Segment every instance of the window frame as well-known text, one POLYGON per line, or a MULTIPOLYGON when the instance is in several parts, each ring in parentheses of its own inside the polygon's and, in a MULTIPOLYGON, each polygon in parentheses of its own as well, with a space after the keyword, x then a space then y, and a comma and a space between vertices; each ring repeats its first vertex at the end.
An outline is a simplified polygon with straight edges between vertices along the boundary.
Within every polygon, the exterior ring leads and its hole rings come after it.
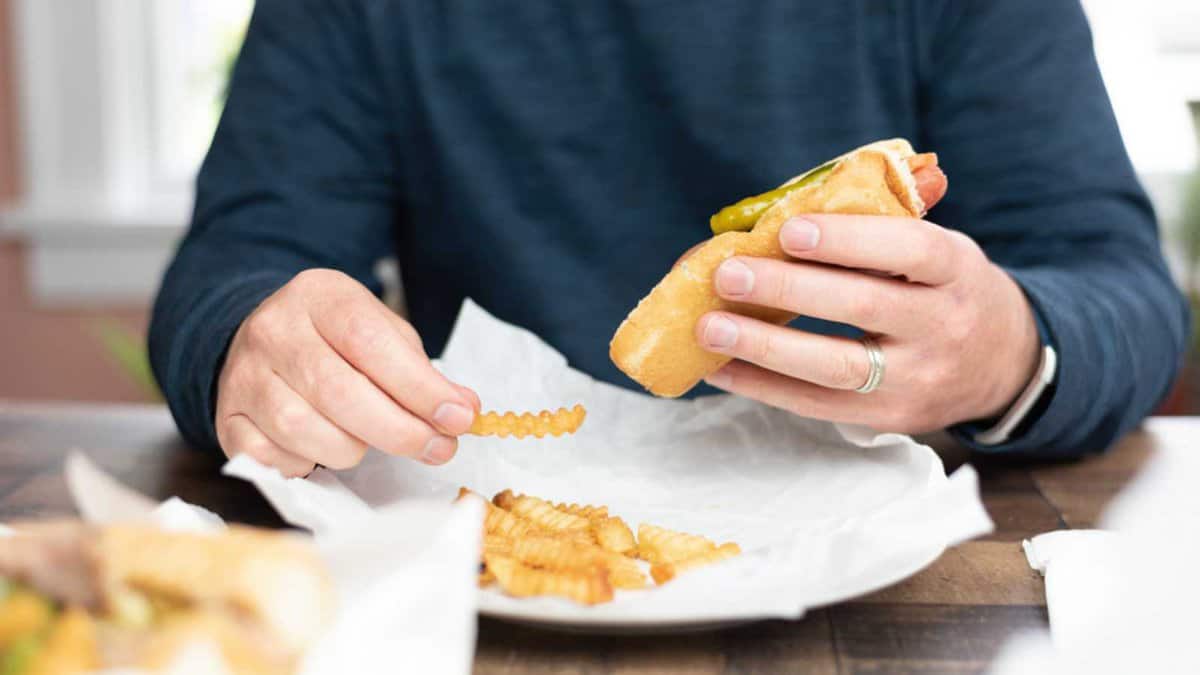
POLYGON ((155 117, 159 112, 159 84, 163 75, 156 53, 163 13, 152 0, 10 0, 19 162, 23 181, 20 193, 0 215, 0 235, 16 235, 29 243, 28 284, 34 302, 43 306, 148 303, 188 222, 194 197, 193 176, 163 176, 161 135, 155 117))

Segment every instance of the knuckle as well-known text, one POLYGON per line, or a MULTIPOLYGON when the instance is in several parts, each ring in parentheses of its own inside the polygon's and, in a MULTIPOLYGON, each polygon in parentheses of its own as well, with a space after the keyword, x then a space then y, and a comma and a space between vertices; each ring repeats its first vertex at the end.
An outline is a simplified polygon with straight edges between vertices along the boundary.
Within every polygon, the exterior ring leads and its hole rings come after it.
POLYGON ((959 348, 969 343, 973 334, 973 327, 971 318, 968 315, 970 311, 960 311, 948 319, 944 325, 944 337, 950 344, 954 348, 959 348))
POLYGON ((386 339, 385 333, 380 327, 378 317, 373 316, 366 312, 360 310, 349 313, 342 328, 343 342, 347 357, 352 361, 361 361, 382 348, 386 339))
POLYGON ((906 401, 899 401, 892 404, 883 416, 883 423, 886 429, 890 431, 907 434, 911 431, 915 420, 915 411, 914 406, 906 401))
POLYGON ((254 312, 246 319, 242 329, 246 345, 253 350, 267 350, 274 344, 276 332, 270 311, 264 308, 254 312))
POLYGON ((826 371, 830 386, 841 389, 854 389, 861 386, 866 382, 868 366, 861 362, 860 358, 851 355, 848 351, 841 350, 831 351, 829 353, 826 371))
POLYGON ((775 339, 769 330, 765 331, 743 325, 742 330, 749 345, 747 351, 751 359, 759 363, 766 363, 770 361, 776 349, 775 339))
POLYGON ((944 383, 943 371, 941 367, 927 363, 918 369, 914 376, 915 381, 914 384, 918 387, 920 392, 925 393, 934 391, 944 383))
POLYGON ((382 435, 388 440, 384 444, 376 443, 375 447, 387 454, 396 456, 413 457, 420 455, 426 444, 436 433, 432 428, 422 421, 405 412, 397 412, 385 424, 388 433, 382 435))
POLYGON ((271 422, 275 428, 287 433, 295 433, 307 426, 309 419, 309 413, 304 406, 296 404, 284 404, 276 407, 271 414, 271 422))
POLYGON ((366 445, 357 444, 352 446, 344 448, 338 452, 334 453, 324 461, 325 466, 331 469, 338 470, 350 469, 359 464, 365 455, 366 451, 366 445))
POLYGON ((960 265, 974 265, 986 260, 986 256, 978 245, 970 236, 955 230, 943 230, 943 247, 949 259, 958 261, 960 265))
POLYGON ((310 268, 297 273, 288 285, 302 292, 307 292, 311 290, 322 290, 329 287, 329 285, 338 283, 345 278, 344 274, 335 270, 324 268, 310 268))
POLYGON ((877 325, 883 310, 880 296, 877 292, 864 290, 850 295, 846 301, 848 306, 848 313, 860 327, 868 327, 877 325))
POLYGON ((935 269, 945 264, 953 259, 947 240, 944 237, 929 233, 923 237, 924 241, 913 254, 912 268, 922 271, 935 269))
POLYGON ((216 395, 216 413, 226 419, 231 415, 242 411, 253 399, 253 389, 255 381, 253 371, 243 359, 237 359, 227 362, 222 368, 217 384, 216 395))
POLYGON ((423 351, 424 348, 423 341, 416 329, 407 321, 401 320, 398 325, 400 332, 405 340, 418 350, 423 351))
POLYGON ((780 308, 789 309, 801 306, 800 297, 802 292, 797 275, 789 273, 790 268, 780 273, 771 273, 766 275, 769 292, 773 305, 780 308))
POLYGON ((235 441, 233 429, 229 417, 218 415, 217 421, 215 425, 215 431, 219 446, 223 449, 228 452, 234 449, 235 441))
POLYGON ((326 409, 341 402, 353 400, 354 392, 356 383, 352 374, 343 368, 337 367, 329 359, 311 369, 307 385, 311 394, 310 400, 320 401, 319 407, 326 409))
POLYGON ((260 434, 247 434, 241 437, 233 439, 231 449, 232 453, 244 453, 260 461, 266 462, 270 455, 270 452, 273 444, 264 436, 260 434))
POLYGON ((286 478, 301 478, 307 476, 313 472, 316 467, 315 463, 305 461, 288 467, 280 469, 280 473, 286 478))

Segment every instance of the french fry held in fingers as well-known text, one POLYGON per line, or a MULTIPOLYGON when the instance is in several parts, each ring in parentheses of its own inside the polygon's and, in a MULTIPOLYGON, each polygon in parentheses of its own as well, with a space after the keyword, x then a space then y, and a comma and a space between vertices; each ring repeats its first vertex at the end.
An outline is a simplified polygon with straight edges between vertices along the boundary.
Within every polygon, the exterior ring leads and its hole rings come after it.
POLYGON ((525 565, 511 557, 495 554, 484 554, 485 567, 494 575, 499 586, 507 593, 516 597, 551 595, 564 597, 582 604, 591 605, 611 601, 613 597, 613 589, 602 569, 594 569, 586 571, 552 571, 525 565))
POLYGON ((510 411, 502 414, 492 411, 477 415, 468 433, 480 436, 496 436, 503 437, 512 436, 519 439, 532 435, 538 438, 542 438, 547 435, 559 436, 563 434, 572 434, 580 428, 586 416, 586 411, 583 406, 577 404, 572 409, 560 408, 554 412, 544 410, 537 414, 526 412, 519 415, 510 411))
POLYGON ((676 562, 668 562, 651 565, 651 575, 657 585, 661 585, 676 577, 679 573, 725 560, 740 554, 740 547, 735 543, 726 543, 713 550, 676 562))

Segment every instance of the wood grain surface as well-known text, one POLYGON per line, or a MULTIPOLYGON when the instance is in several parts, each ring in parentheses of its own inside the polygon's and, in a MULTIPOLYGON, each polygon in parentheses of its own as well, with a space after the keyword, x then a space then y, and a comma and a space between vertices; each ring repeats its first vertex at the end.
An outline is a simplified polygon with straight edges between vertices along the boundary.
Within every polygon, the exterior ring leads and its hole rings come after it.
MULTIPOLYGON (((1008 638, 1023 629, 1047 626, 1042 580, 1025 563, 1020 540, 1059 527, 1094 527, 1104 508, 1161 444, 1185 443, 1200 430, 1200 418, 1156 418, 1106 453, 1075 462, 1033 462, 1007 458, 946 456, 948 471, 967 459, 979 470, 984 503, 998 528, 991 535, 952 548, 927 569, 903 582, 857 600, 814 610, 801 620, 759 622, 714 632, 658 636, 599 636, 558 633, 481 618, 474 672, 481 674, 592 674, 615 675, 697 673, 981 673, 1008 638)), ((180 441, 165 409, 155 406, 44 406, 0 402, 0 522, 74 513, 61 475, 63 457, 75 447, 130 486, 160 500, 174 495, 212 510, 227 519, 272 527, 283 524, 249 484, 219 476, 220 458, 190 450, 180 441)))

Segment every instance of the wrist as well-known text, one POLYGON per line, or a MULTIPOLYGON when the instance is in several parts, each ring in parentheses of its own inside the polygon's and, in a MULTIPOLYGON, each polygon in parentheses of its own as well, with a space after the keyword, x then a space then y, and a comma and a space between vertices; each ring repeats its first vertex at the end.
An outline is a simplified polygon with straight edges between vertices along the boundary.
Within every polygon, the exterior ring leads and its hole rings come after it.
POLYGON ((1001 341, 1008 349, 1000 350, 993 362, 995 376, 990 380, 994 385, 987 393, 978 413, 968 418, 975 420, 996 420, 1009 411, 1037 374, 1043 358, 1044 343, 1033 308, 1018 285, 1005 273, 1001 272, 1015 295, 1014 309, 1010 318, 1002 324, 1009 327, 1001 341))

